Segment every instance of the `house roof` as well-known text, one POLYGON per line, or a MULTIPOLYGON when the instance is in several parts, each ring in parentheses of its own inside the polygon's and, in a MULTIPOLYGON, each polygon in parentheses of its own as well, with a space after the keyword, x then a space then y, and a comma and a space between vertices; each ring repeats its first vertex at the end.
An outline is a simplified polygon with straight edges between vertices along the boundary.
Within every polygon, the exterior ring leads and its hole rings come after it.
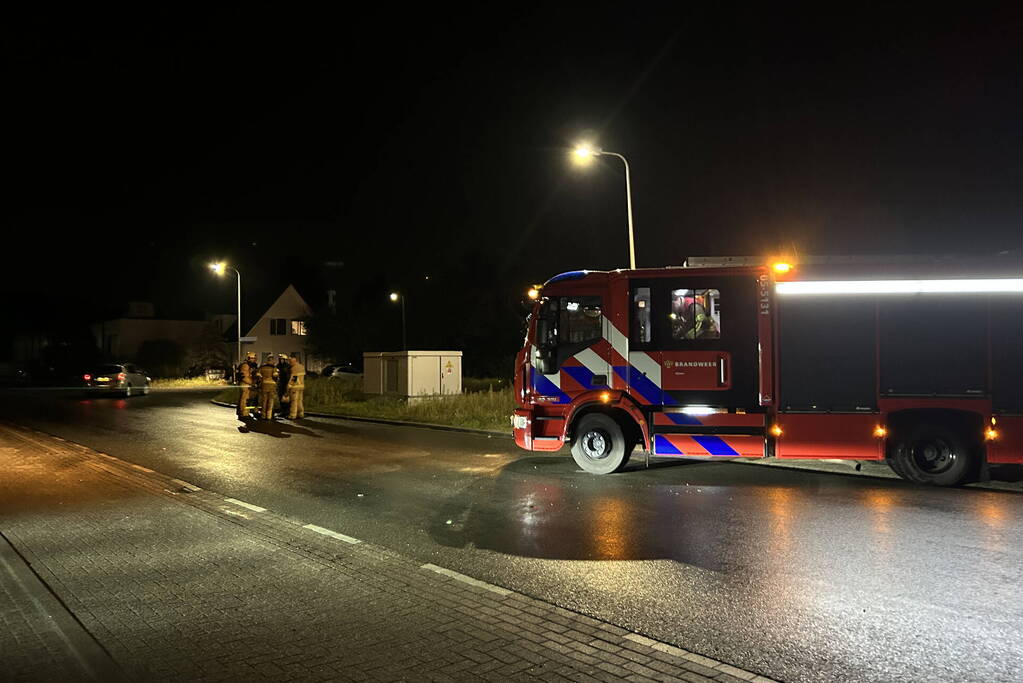
POLYGON ((252 336, 256 326, 266 317, 279 317, 292 318, 300 316, 307 316, 312 313, 312 309, 294 286, 290 284, 277 298, 249 327, 248 336, 252 336))

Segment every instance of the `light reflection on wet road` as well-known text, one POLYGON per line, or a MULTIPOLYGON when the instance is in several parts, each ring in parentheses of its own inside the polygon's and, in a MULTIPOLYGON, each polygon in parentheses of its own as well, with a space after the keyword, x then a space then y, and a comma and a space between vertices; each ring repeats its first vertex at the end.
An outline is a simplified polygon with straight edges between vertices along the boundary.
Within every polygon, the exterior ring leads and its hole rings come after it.
POLYGON ((995 491, 922 489, 897 481, 730 464, 669 462, 608 477, 585 476, 566 456, 529 456, 504 439, 361 423, 310 419, 301 424, 241 425, 229 410, 209 405, 209 394, 170 392, 129 399, 81 400, 16 392, 0 399, 9 418, 222 493, 618 623, 646 634, 785 680, 1018 680, 1023 659, 1023 495, 995 491))

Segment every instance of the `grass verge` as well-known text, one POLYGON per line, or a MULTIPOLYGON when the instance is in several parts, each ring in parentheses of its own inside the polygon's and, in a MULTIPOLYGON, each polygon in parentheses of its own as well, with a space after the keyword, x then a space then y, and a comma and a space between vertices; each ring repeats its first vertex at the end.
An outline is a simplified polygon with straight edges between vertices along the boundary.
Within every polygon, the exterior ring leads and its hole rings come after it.
POLYGON ((198 377, 194 378, 171 378, 155 379, 151 380, 151 387, 156 388, 197 388, 223 386, 230 386, 226 380, 208 380, 204 377, 198 377))
MULTIPOLYGON (((503 385, 496 380, 486 380, 488 389, 472 393, 425 399, 408 403, 400 399, 364 395, 361 390, 361 377, 306 378, 305 411, 338 415, 408 421, 505 432, 510 431, 509 418, 515 407, 512 388, 491 388, 494 384, 503 385)), ((238 387, 230 387, 216 395, 215 400, 232 403, 237 402, 238 387)))

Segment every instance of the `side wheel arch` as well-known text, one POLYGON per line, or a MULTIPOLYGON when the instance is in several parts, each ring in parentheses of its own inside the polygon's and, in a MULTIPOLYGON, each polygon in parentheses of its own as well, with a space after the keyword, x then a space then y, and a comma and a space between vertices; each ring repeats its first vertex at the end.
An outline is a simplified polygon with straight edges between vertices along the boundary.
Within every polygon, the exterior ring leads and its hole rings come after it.
POLYGON ((602 412, 591 412, 581 417, 574 431, 571 450, 574 461, 582 470, 595 474, 610 474, 621 470, 627 463, 635 444, 634 438, 626 433, 619 421, 602 412))
POLYGON ((570 421, 566 431, 566 440, 573 441, 579 432, 579 428, 586 417, 593 414, 604 414, 617 422, 622 431, 627 443, 631 443, 630 450, 636 447, 645 448, 643 427, 637 422, 637 418, 627 410, 617 406, 609 406, 599 403, 592 403, 581 408, 575 413, 570 416, 570 421))

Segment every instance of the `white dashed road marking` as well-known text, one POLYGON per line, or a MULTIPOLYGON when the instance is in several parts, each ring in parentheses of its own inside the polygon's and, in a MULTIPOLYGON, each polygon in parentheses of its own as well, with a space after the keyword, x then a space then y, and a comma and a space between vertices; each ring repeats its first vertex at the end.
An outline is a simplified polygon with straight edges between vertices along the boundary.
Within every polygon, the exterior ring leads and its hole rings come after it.
POLYGON ((306 524, 302 527, 317 533, 343 541, 347 543, 354 544, 362 543, 360 540, 316 525, 310 524, 306 524))
POLYGON ((225 501, 245 508, 257 512, 266 512, 267 509, 262 507, 251 504, 246 502, 231 498, 224 498, 225 501))
POLYGON ((510 595, 514 592, 470 577, 448 569, 431 564, 423 564, 421 568, 441 574, 462 582, 502 595, 510 595))

